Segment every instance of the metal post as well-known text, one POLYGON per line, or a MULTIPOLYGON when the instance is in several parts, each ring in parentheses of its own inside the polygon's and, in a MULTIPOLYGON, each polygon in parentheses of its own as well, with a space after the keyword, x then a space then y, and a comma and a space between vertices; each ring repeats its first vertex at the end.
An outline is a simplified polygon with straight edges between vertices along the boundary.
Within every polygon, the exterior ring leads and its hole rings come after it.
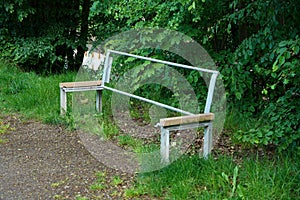
POLYGON ((164 163, 169 163, 169 130, 162 127, 161 128, 161 147, 160 151, 161 155, 161 162, 164 163))
POLYGON ((61 89, 60 87, 60 114, 63 115, 67 112, 67 94, 62 87, 61 89))
POLYGON ((216 81, 218 74, 219 73, 213 73, 211 78, 210 80, 209 89, 208 87, 208 92, 207 96, 206 103, 204 111, 204 113, 209 113, 210 111, 212 101, 213 97, 214 90, 216 81))
POLYGON ((96 111, 98 112, 102 112, 102 88, 101 90, 97 90, 96 93, 96 111))
POLYGON ((211 152, 212 146, 212 123, 210 123, 206 128, 205 126, 204 133, 204 137, 203 152, 203 156, 204 158, 208 158, 208 156, 211 152))

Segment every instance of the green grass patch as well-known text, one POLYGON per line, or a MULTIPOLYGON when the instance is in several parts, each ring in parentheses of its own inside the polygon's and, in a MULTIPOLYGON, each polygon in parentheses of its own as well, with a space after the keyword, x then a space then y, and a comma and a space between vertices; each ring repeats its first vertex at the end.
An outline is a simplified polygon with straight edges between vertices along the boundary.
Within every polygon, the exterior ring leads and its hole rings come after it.
POLYGON ((76 74, 74 73, 70 73, 57 75, 53 75, 46 77, 38 75, 32 72, 21 72, 18 68, 10 64, 0 63, 0 108, 1 112, 5 113, 16 112, 20 113, 24 116, 30 118, 35 118, 47 122, 55 123, 61 121, 59 114, 60 106, 59 83, 73 80, 76 74))
POLYGON ((90 190, 102 190, 106 188, 107 187, 106 180, 107 179, 106 174, 105 172, 97 172, 96 175, 97 178, 91 186, 90 184, 90 190))
POLYGON ((91 185, 90 188, 92 190, 102 190, 106 188, 106 187, 107 186, 102 183, 95 183, 91 185))
POLYGON ((123 183, 123 181, 121 177, 116 175, 114 177, 113 175, 112 184, 113 186, 117 186, 123 183))
POLYGON ((288 156, 279 156, 272 159, 262 158, 264 159, 254 158, 244 158, 242 163, 236 164, 231 157, 222 156, 215 160, 211 158, 207 160, 201 159, 197 156, 188 157, 183 155, 183 157, 164 169, 155 172, 144 174, 140 174, 134 187, 129 188, 125 194, 131 197, 138 197, 147 194, 154 198, 157 197, 162 197, 165 199, 296 199, 300 194, 299 181, 300 183, 300 165, 297 158, 292 158, 288 156))

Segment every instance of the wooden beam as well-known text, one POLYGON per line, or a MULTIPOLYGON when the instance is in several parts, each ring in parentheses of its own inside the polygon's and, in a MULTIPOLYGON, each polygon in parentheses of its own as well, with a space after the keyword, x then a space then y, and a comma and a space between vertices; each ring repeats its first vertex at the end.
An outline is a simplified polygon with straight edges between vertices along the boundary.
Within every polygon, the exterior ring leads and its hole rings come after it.
POLYGON ((96 86, 100 86, 102 82, 101 80, 97 81, 90 81, 74 82, 68 82, 60 83, 60 88, 69 88, 84 87, 96 86))
POLYGON ((160 119, 160 124, 162 127, 166 127, 171 126, 183 124, 196 123, 201 122, 210 121, 214 120, 214 114, 212 113, 203 113, 205 114, 200 114, 189 116, 184 116, 176 117, 166 118, 160 119))

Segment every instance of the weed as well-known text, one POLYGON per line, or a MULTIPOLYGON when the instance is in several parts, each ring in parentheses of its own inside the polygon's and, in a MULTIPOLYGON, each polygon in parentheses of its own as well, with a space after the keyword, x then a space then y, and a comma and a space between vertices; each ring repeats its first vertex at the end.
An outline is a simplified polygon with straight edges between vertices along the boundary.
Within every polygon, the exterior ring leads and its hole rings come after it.
POLYGON ((116 196, 121 196, 121 193, 117 190, 115 190, 111 192, 111 196, 118 197, 116 196))
POLYGON ((113 186, 117 186, 123 183, 123 180, 118 176, 113 176, 112 184, 113 186))
MULTIPOLYGON (((8 132, 9 130, 13 130, 14 129, 10 128, 10 124, 9 123, 5 124, 0 118, 0 136, 8 132)), ((6 139, 4 139, 0 137, 0 144, 4 144, 8 142, 8 140, 6 139)))
POLYGON ((125 198, 133 199, 132 198, 141 196, 146 194, 145 189, 142 187, 131 187, 133 188, 126 189, 124 195, 125 198))
POLYGON ((8 142, 8 141, 9 140, 5 139, 0 138, 0 144, 4 144, 8 142))
POLYGON ((91 185, 90 188, 92 190, 101 190, 106 188, 106 186, 104 184, 100 183, 95 183, 91 185))
POLYGON ((68 180, 68 177, 67 179, 56 182, 51 184, 51 187, 58 187, 65 184, 68 180))
POLYGON ((88 198, 86 197, 82 197, 81 195, 77 195, 76 198, 76 200, 88 200, 88 198))
POLYGON ((222 173, 222 177, 225 181, 228 185, 229 184, 232 189, 231 188, 230 198, 232 198, 233 197, 237 187, 237 181, 238 171, 238 167, 237 165, 234 169, 234 172, 232 178, 233 176, 232 180, 230 180, 228 175, 223 172, 222 173))
POLYGON ((4 123, 4 122, 0 120, 0 134, 4 134, 5 133, 9 130, 10 130, 10 124, 9 123, 5 124, 4 123))
POLYGON ((106 172, 102 172, 100 171, 96 173, 96 178, 97 176, 98 181, 104 181, 106 176, 106 172))
POLYGON ((116 138, 118 139, 118 144, 122 146, 128 146, 134 149, 135 148, 140 147, 138 146, 142 146, 142 141, 139 140, 134 138, 130 135, 120 135, 116 138))
POLYGON ((90 189, 93 190, 101 190, 106 188, 106 172, 102 172, 100 171, 95 174, 97 178, 95 182, 91 185, 90 184, 90 189))
POLYGON ((65 200, 66 198, 61 195, 57 195, 57 194, 53 196, 54 199, 61 200, 65 200))

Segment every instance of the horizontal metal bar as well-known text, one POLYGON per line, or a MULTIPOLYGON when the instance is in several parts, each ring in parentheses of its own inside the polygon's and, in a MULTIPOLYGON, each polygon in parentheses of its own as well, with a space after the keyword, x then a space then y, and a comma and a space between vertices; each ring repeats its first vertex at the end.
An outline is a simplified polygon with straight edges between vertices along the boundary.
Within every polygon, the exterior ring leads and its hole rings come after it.
POLYGON ((93 91, 99 90, 103 90, 103 87, 102 86, 99 86, 95 87, 86 87, 70 88, 62 88, 64 92, 76 92, 87 91, 91 91, 95 90, 93 91))
POLYGON ((142 56, 132 54, 118 51, 112 50, 108 50, 109 52, 121 55, 123 55, 137 58, 147 60, 164 64, 169 65, 170 65, 183 68, 194 70, 205 72, 216 74, 219 74, 219 72, 214 70, 205 69, 203 68, 199 68, 187 65, 180 64, 167 61, 160 60, 158 59, 150 58, 142 56))
POLYGON ((134 98, 150 103, 158 106, 163 107, 167 109, 175 111, 183 114, 190 115, 194 115, 194 114, 177 108, 155 101, 142 97, 135 95, 122 91, 106 86, 103 86, 103 88, 120 94, 134 98))
POLYGON ((163 127, 163 128, 168 130, 170 131, 179 130, 183 130, 197 128, 203 127, 207 127, 213 122, 206 122, 202 123, 198 123, 184 124, 180 125, 180 124, 175 126, 163 127))

